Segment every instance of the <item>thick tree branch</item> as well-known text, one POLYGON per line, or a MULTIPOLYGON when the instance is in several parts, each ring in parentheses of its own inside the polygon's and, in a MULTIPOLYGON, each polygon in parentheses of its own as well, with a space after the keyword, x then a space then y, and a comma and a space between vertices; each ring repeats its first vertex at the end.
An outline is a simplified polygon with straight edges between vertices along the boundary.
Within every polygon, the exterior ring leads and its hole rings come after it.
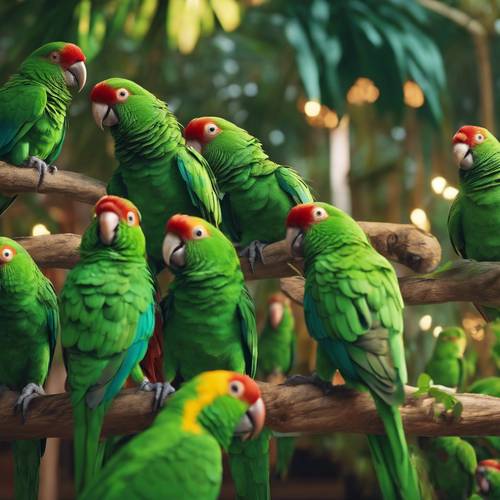
MULTIPOLYGON (((326 396, 317 388, 309 385, 290 387, 259 383, 267 409, 266 423, 271 429, 281 432, 327 433, 331 432, 382 433, 383 429, 372 400, 368 393, 361 393, 338 386, 332 396, 326 396)), ((500 399, 476 394, 460 394, 456 396, 463 405, 463 412, 459 422, 437 421, 433 418, 433 399, 414 400, 410 397, 401 409, 406 433, 410 435, 428 436, 447 435, 500 435, 500 399)), ((31 404, 27 420, 23 425, 20 416, 13 413, 16 394, 9 391, 0 397, 0 440, 6 440, 47 437, 72 438, 72 414, 68 394, 60 394, 36 398, 31 404)), ((153 394, 130 389, 122 392, 115 400, 105 419, 103 435, 121 435, 141 431, 150 424, 155 415, 151 413, 153 394)))
POLYGON ((26 192, 53 193, 65 195, 75 200, 93 205, 99 198, 105 194, 105 184, 97 180, 81 174, 68 171, 60 170, 53 174, 46 174, 43 182, 38 190, 38 173, 33 168, 16 167, 0 161, 0 192, 11 195, 26 192))
MULTIPOLYGON (((492 262, 478 262, 467 260, 458 260, 447 265, 441 269, 431 274, 406 276, 399 279, 399 284, 405 303, 409 305, 426 304, 450 302, 473 302, 488 306, 500 306, 500 263, 492 262)), ((291 278, 282 279, 280 285, 283 292, 297 303, 302 304, 304 289, 304 278, 296 276, 291 278)))

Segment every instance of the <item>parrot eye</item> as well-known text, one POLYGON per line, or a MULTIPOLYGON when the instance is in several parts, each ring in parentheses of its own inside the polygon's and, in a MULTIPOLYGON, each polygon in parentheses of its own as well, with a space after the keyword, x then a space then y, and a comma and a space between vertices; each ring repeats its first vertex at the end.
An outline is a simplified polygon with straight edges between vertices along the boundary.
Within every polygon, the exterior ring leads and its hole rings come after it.
POLYGON ((203 226, 199 225, 195 227, 194 227, 192 231, 193 240, 194 239, 202 239, 208 236, 208 234, 206 230, 203 226))
POLYGON ((209 123, 205 126, 205 130, 206 134, 211 135, 211 136, 216 135, 219 131, 220 129, 213 123, 209 123))
POLYGON ((128 90, 124 88, 121 88, 117 90, 116 95, 118 101, 122 102, 126 100, 128 98, 129 94, 128 90))
POLYGON ((14 251, 10 248, 7 247, 3 248, 1 252, 2 260, 6 262, 10 262, 13 259, 14 255, 14 251))
POLYGON ((60 59, 60 54, 57 52, 52 52, 49 54, 49 58, 52 62, 56 63, 59 63, 60 59))
POLYGON ((238 381, 232 381, 229 385, 229 391, 228 389, 229 394, 233 396, 238 398, 242 396, 244 392, 244 386, 242 382, 238 381))
POLYGON ((328 218, 328 214, 327 213, 323 208, 319 207, 315 207, 313 211, 313 217, 314 221, 320 221, 325 219, 328 218))
POLYGON ((474 137, 476 143, 481 143, 483 142, 485 138, 484 138, 483 134, 479 133, 477 133, 474 137))
POLYGON ((129 226, 132 226, 136 224, 137 223, 137 219, 136 215, 133 211, 129 211, 127 214, 127 222, 129 226))

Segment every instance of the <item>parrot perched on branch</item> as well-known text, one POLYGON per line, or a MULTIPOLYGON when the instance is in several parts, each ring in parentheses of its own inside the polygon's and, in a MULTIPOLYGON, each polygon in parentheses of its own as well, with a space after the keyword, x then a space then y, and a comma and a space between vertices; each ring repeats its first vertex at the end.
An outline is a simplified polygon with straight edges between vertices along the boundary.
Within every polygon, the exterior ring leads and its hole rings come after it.
MULTIPOLYGON (((500 143, 489 131, 481 127, 473 126, 464 126, 453 136, 453 153, 459 168, 459 192, 450 209, 448 220, 448 229, 452 244, 456 252, 465 259, 473 259, 479 261, 500 261, 500 238, 497 242, 497 237, 500 233, 500 143)), ((499 316, 499 310, 491 307, 477 306, 485 318, 490 321, 499 316)))
MULTIPOLYGON (((42 273, 26 250, 18 243, 6 237, 0 237, 0 322, 2 333, 2 348, 0 352, 0 393, 7 389, 21 392, 15 407, 25 419, 30 401, 36 397, 45 394, 42 386, 46 381, 53 356, 59 329, 59 318, 57 298, 51 283, 42 273)), ((38 498, 39 467, 40 459, 45 447, 45 440, 19 440, 13 442, 15 483, 15 500, 32 500, 38 498)))
POLYGON ((222 448, 227 450, 234 432, 243 433, 246 439, 257 436, 264 424, 265 410, 257 384, 247 376, 232 372, 220 370, 201 373, 182 386, 156 418, 151 427, 134 438, 116 453, 82 495, 80 499, 119 500, 130 498, 140 498, 146 500, 168 499, 175 500, 189 499, 204 500, 216 500, 219 495, 222 479, 222 448))
MULTIPOLYGON (((292 369, 296 344, 296 335, 294 329, 295 323, 289 299, 279 292, 270 296, 268 303, 268 317, 264 329, 259 338, 258 349, 257 378, 273 383, 282 383, 292 369)), ((293 456, 295 441, 295 437, 279 437, 276 442, 277 451, 276 466, 276 471, 283 480, 287 475, 289 465, 293 456)))
POLYGON ((480 462, 478 465, 476 472, 476 480, 481 498, 492 500, 500 500, 500 460, 496 459, 488 459, 480 462))
MULTIPOLYGON (((333 374, 337 368, 347 383, 361 390, 368 390, 373 398, 379 415, 384 425, 386 434, 367 436, 384 500, 400 499, 409 500, 420 499, 420 494, 415 471, 411 463, 399 409, 405 398, 404 388, 407 378, 403 341, 403 302, 394 270, 388 261, 374 250, 365 234, 356 222, 341 210, 325 203, 310 203, 293 207, 287 218, 287 241, 293 254, 303 256, 305 273, 304 312, 309 333, 318 343, 315 383, 330 391, 333 374)), ((305 383, 307 376, 288 379, 290 384, 305 383)))
MULTIPOLYGON (((163 244, 163 254, 165 262, 174 274, 174 280, 170 286, 168 295, 163 304, 164 318, 164 357, 165 377, 168 383, 176 379, 189 380, 203 371, 214 369, 227 369, 255 377, 257 361, 257 335, 254 305, 245 284, 238 257, 232 244, 217 228, 200 218, 177 214, 170 218, 167 224, 167 232, 163 244)), ((234 440, 229 449, 231 470, 236 487, 238 498, 262 500, 269 498, 269 433, 264 431, 258 439, 248 443, 234 440)))
POLYGON ((257 258, 262 259, 262 250, 265 245, 285 238, 284 222, 289 211, 294 205, 313 201, 309 187, 296 171, 288 167, 273 163, 263 149, 261 143, 247 132, 229 121, 216 117, 201 117, 192 120, 186 127, 184 133, 188 144, 202 153, 209 163, 215 175, 219 188, 224 194, 222 205, 224 227, 231 239, 241 247, 241 255, 248 256, 252 269, 257 258))
MULTIPOLYGON (((62 148, 68 123, 68 110, 72 97, 70 88, 74 87, 81 91, 86 81, 85 56, 80 48, 72 43, 60 42, 53 42, 44 45, 33 52, 21 65, 18 72, 12 76, 0 89, 0 159, 21 167, 36 168, 39 173, 39 187, 46 172, 54 173, 57 169, 52 163, 56 160, 62 148)), ((14 201, 15 197, 0 196, 0 214, 14 201)))
POLYGON ((173 390, 169 385, 153 384, 145 378, 139 364, 145 354, 154 326, 154 288, 145 257, 145 239, 140 226, 140 213, 130 201, 114 196, 104 196, 96 203, 94 220, 83 235, 80 250, 81 260, 69 273, 61 294, 62 343, 64 348, 74 420, 75 474, 77 492, 81 492, 94 476, 99 469, 104 447, 98 443, 104 416, 112 401, 124 384, 129 375, 137 382, 141 382, 141 389, 155 392, 156 404, 160 405, 167 393, 173 390))
POLYGON ((148 255, 156 273, 164 267, 161 248, 166 220, 175 213, 184 213, 200 216, 218 226, 221 220, 218 191, 210 168, 202 156, 186 145, 178 122, 165 103, 134 82, 119 78, 112 78, 96 84, 91 93, 93 115, 98 127, 108 126, 115 141, 115 156, 120 163, 107 187, 108 193, 128 198, 139 208, 143 217, 142 225, 146 238, 148 255))

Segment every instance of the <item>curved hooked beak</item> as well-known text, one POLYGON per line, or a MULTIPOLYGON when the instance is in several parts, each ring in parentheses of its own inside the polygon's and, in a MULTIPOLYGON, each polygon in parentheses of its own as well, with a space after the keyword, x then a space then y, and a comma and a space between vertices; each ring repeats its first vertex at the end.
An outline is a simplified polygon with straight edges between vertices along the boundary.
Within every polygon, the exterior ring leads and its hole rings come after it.
POLYGON ((202 152, 202 146, 200 142, 196 140, 190 139, 191 140, 186 140, 186 146, 191 147, 201 154, 202 152))
POLYGON ((261 431, 264 425, 266 412, 264 403, 261 397, 246 411, 236 428, 233 434, 240 436, 242 440, 254 439, 261 431))
POLYGON ((462 170, 467 170, 473 167, 474 162, 471 148, 465 143, 460 142, 453 145, 453 154, 458 165, 462 170))
POLYGON ((303 257, 303 247, 302 249, 303 243, 304 235, 303 231, 298 228, 294 227, 287 228, 286 239, 287 245, 289 249, 289 252, 292 257, 303 257))
POLYGON ((115 125, 120 122, 117 116, 112 107, 106 104, 93 102, 92 105, 92 113, 97 126, 103 130, 103 127, 106 126, 110 127, 115 125))
POLYGON ((272 327, 272 328, 276 329, 281 322, 283 317, 284 312, 284 308, 282 304, 278 302, 274 302, 270 305, 269 310, 269 320, 272 327))
POLYGON ((162 254, 165 262, 169 267, 184 267, 186 262, 185 261, 185 243, 175 234, 168 232, 163 242, 162 250, 162 254))
POLYGON ((476 473, 476 481, 480 491, 483 494, 488 494, 490 489, 490 483, 488 479, 484 468, 480 466, 480 467, 477 468, 476 473))
POLYGON ((70 66, 64 71, 64 75, 65 79, 67 85, 71 87, 77 87, 79 92, 82 90, 86 82, 87 76, 87 72, 86 67, 83 61, 80 61, 75 63, 70 66))
POLYGON ((118 226, 119 222, 119 216, 114 212, 108 211, 104 211, 99 216, 99 234, 101 242, 105 245, 111 245, 116 235, 116 230, 118 226))

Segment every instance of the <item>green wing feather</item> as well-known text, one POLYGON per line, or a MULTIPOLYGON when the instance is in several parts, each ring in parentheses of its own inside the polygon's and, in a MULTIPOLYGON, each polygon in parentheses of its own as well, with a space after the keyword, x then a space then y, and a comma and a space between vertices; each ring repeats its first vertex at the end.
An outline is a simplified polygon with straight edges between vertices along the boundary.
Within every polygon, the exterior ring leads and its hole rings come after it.
POLYGON ((448 217, 448 231, 452 245, 456 253, 464 258, 467 258, 465 254, 465 243, 462 224, 461 203, 461 195, 459 194, 455 199, 451 205, 448 217))
POLYGON ((114 171, 114 172, 107 186, 107 194, 128 198, 128 192, 127 187, 124 181, 119 169, 114 171))
POLYGON ((255 306, 246 286, 243 286, 242 292, 238 306, 238 312, 240 320, 242 339, 244 350, 247 374, 253 378, 256 374, 257 364, 258 335, 255 318, 255 306))
POLYGON ((314 200, 308 186, 297 172, 291 168, 283 166, 280 166, 275 173, 280 187, 291 196, 295 204, 299 204, 311 202, 314 200))

